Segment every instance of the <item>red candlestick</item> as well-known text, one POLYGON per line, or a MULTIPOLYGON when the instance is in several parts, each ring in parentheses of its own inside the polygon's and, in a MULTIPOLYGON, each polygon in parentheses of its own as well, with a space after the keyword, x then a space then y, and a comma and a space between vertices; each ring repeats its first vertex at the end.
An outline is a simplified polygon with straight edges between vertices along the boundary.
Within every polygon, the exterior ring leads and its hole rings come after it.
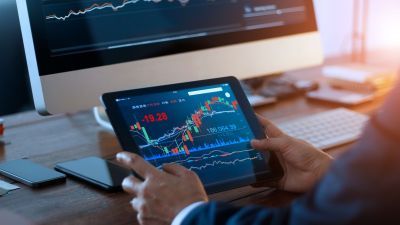
POLYGON ((0 137, 4 135, 5 128, 4 125, 4 120, 2 119, 0 119, 0 137))

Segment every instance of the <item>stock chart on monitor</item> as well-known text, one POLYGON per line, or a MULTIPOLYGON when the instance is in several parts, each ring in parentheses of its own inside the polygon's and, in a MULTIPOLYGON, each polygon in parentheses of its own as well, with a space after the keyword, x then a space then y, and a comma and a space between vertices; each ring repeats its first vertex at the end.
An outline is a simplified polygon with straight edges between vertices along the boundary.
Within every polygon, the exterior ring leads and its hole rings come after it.
POLYGON ((264 160, 263 155, 250 147, 250 141, 255 137, 249 126, 229 84, 222 84, 196 89, 180 90, 171 92, 124 98, 116 100, 126 123, 126 128, 130 131, 131 137, 139 147, 140 154, 148 161, 159 168, 165 163, 176 163, 182 165, 191 170, 198 173, 203 182, 210 184, 228 180, 234 180, 254 175, 253 161, 264 160))
POLYGON ((176 0, 42 0, 42 14, 49 45, 52 55, 56 56, 102 50, 114 49, 187 39, 251 30, 256 30, 302 23, 306 20, 307 9, 303 0, 176 0))

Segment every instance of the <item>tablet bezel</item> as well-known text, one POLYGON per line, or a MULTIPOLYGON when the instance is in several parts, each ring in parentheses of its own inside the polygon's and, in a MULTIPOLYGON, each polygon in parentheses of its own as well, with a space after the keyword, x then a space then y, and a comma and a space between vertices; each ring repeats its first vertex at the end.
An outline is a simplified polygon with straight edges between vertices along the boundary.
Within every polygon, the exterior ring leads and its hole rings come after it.
MULTIPOLYGON (((115 92, 103 94, 101 99, 106 109, 107 114, 122 148, 123 150, 141 155, 140 154, 139 148, 135 143, 126 127, 125 121, 123 116, 115 99, 158 93, 174 91, 185 89, 198 88, 215 85, 224 84, 229 84, 255 137, 259 139, 265 138, 264 130, 260 124, 255 113, 248 100, 238 80, 234 77, 224 77, 213 79, 175 84, 124 91, 115 92)), ((253 163, 255 169, 254 174, 255 182, 250 182, 244 178, 212 185, 204 184, 208 193, 214 193, 222 191, 245 186, 260 182, 270 181, 280 179, 283 175, 283 170, 275 153, 269 151, 269 155, 263 153, 264 159, 268 158, 268 164, 263 163, 259 164, 253 163), (263 170, 259 170, 262 166, 263 170)))

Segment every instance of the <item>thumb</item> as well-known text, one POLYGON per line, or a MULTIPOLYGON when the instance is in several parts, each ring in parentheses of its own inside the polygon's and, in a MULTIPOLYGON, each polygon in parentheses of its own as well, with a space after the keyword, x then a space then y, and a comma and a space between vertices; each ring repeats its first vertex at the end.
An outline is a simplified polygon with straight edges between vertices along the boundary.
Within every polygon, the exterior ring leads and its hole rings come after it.
POLYGON ((186 168, 178 164, 168 163, 170 164, 164 164, 163 167, 163 171, 172 175, 174 175, 180 177, 184 176, 189 170, 186 168))
POLYGON ((288 142, 281 138, 266 138, 268 139, 256 140, 256 139, 251 141, 251 144, 253 148, 261 151, 272 151, 276 152, 283 153, 288 146, 288 142))
POLYGON ((284 134, 283 133, 275 124, 263 117, 259 115, 257 115, 259 121, 264 128, 266 133, 269 137, 271 137, 275 138, 280 136, 284 134))

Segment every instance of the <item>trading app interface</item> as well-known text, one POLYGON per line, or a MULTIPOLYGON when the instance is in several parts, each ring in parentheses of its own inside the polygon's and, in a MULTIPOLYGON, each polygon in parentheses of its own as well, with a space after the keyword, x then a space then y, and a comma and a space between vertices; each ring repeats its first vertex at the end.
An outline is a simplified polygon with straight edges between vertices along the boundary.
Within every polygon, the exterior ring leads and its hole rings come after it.
POLYGON ((243 178, 254 178, 254 161, 265 161, 262 154, 251 148, 250 141, 255 137, 249 126, 229 84, 223 84, 197 89, 181 90, 165 93, 152 94, 143 96, 116 99, 117 103, 126 123, 126 128, 130 131, 131 137, 138 146, 142 156, 148 161, 159 168, 166 163, 177 163, 197 173, 205 184, 217 184, 224 181, 232 181, 243 178))
POLYGON ((264 29, 302 23, 307 20, 307 10, 304 0, 41 0, 42 19, 45 23, 46 37, 41 37, 47 40, 52 57, 111 49, 115 49, 164 42, 242 31, 264 29))

